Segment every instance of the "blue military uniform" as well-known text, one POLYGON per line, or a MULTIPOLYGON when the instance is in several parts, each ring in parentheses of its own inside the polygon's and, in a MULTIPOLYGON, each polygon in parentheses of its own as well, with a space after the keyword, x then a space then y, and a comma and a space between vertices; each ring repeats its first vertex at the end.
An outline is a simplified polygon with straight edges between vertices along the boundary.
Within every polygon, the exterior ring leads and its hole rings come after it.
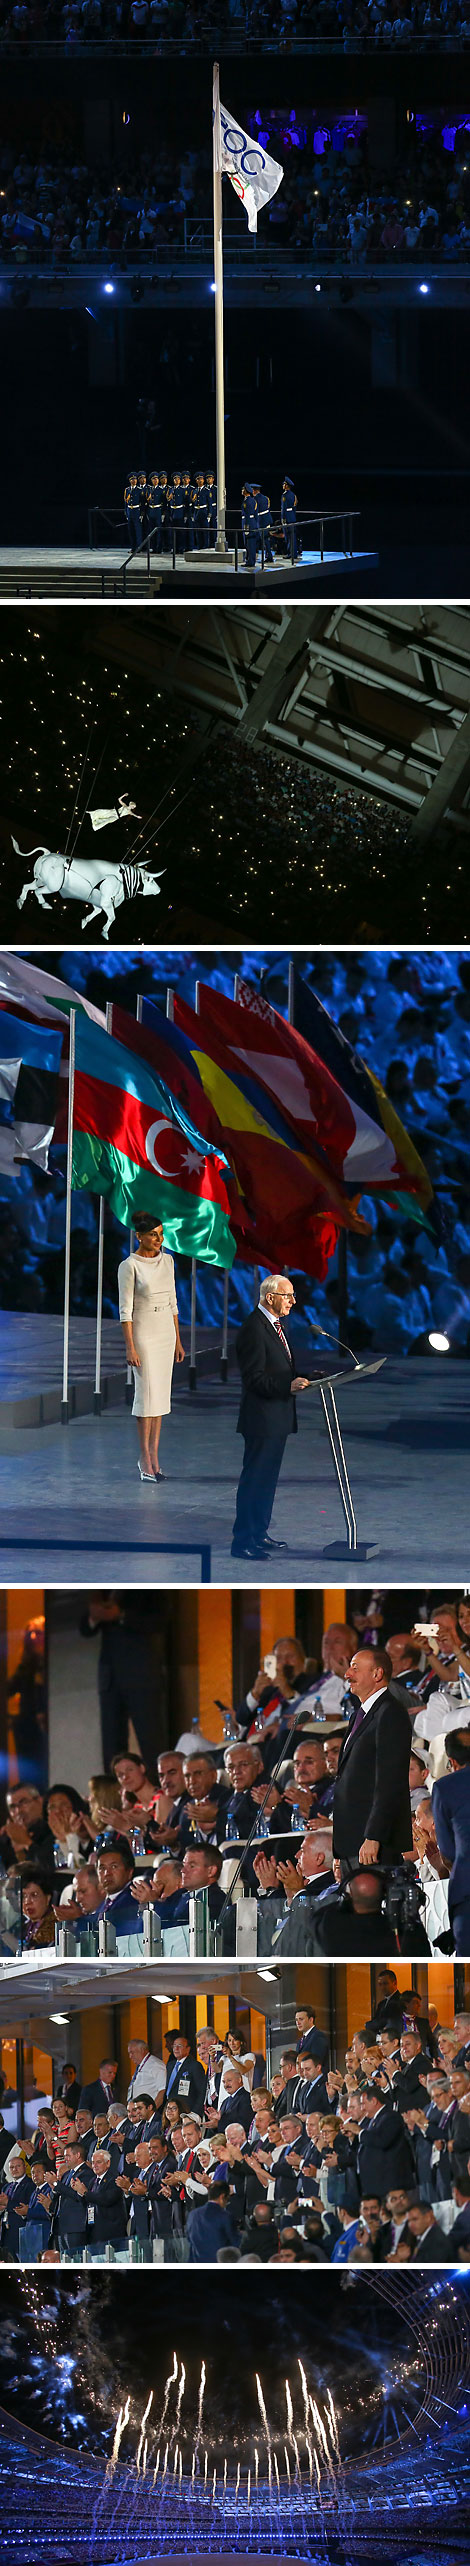
POLYGON ((184 507, 184 547, 187 552, 194 549, 194 493, 191 483, 190 473, 184 473, 182 477, 182 483, 184 507))
POLYGON ((136 474, 130 473, 124 492, 124 503, 130 539, 133 553, 137 551, 142 541, 144 529, 143 522, 143 507, 141 487, 136 474))
POLYGON ((196 495, 195 516, 196 544, 199 549, 207 549, 209 542, 209 491, 203 475, 196 475, 196 495))
POLYGON ((257 498, 257 513, 259 532, 259 541, 264 538, 264 560, 272 563, 274 558, 271 541, 272 515, 269 497, 263 492, 259 492, 257 498))
POLYGON ((168 502, 170 522, 175 532, 175 547, 178 554, 184 550, 185 497, 180 474, 175 474, 173 481, 170 485, 168 495, 168 502))
POLYGON ((298 543, 296 527, 297 498, 293 482, 287 477, 283 481, 281 501, 281 522, 286 534, 286 549, 289 558, 291 554, 293 533, 293 550, 294 558, 298 557, 298 543))
POLYGON ((211 544, 215 542, 217 534, 217 489, 214 475, 210 473, 207 477, 208 521, 209 531, 209 540, 211 544))
POLYGON ((146 515, 147 527, 152 549, 158 552, 163 550, 163 534, 166 523, 166 478, 155 473, 150 476, 146 491, 146 515))
POLYGON ((245 547, 246 561, 248 566, 255 567, 259 538, 257 507, 257 501, 253 484, 243 486, 242 497, 242 528, 245 547))

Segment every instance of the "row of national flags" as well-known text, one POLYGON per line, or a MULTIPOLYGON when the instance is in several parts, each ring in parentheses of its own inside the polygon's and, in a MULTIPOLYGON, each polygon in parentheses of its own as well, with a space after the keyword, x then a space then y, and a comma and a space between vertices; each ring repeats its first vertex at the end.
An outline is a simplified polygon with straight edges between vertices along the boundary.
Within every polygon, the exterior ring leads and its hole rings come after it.
POLYGON ((252 984, 239 981, 234 999, 200 982, 197 1012, 174 992, 170 1012, 144 997, 141 1023, 114 1003, 107 1017, 78 992, 12 953, 0 957, 0 1169, 12 1173, 23 1159, 47 1169, 51 1140, 62 1145, 66 1139, 70 1010, 76 1008, 72 1186, 103 1196, 123 1226, 130 1229, 136 1212, 153 1211, 162 1218, 166 1244, 174 1251, 229 1270, 235 1258, 275 1270, 288 1266, 322 1281, 341 1231, 366 1234, 369 1226, 360 1209, 360 1195, 376 1190, 432 1228, 432 1186, 422 1161, 377 1078, 338 1029, 296 966, 292 976, 292 1023, 252 984))

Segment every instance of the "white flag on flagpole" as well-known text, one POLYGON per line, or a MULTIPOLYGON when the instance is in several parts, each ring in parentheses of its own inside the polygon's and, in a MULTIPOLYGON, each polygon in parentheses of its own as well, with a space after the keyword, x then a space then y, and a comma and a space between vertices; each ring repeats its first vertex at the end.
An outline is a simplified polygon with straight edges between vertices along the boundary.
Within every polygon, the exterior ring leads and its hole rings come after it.
POLYGON ((221 163, 221 173, 228 175, 245 208, 250 232, 256 232, 258 212, 276 193, 284 176, 283 167, 267 155, 259 142, 248 135, 220 104, 221 163))

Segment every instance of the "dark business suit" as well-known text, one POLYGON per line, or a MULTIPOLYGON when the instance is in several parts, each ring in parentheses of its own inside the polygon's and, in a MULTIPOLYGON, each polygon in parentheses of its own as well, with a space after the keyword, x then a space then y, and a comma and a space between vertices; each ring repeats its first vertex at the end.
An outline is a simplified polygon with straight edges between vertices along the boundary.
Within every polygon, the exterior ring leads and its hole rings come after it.
POLYGON ((443 1776, 435 1782, 432 1794, 432 1808, 437 1842, 443 1859, 451 1865, 448 1894, 449 1916, 457 1953, 465 1958, 470 1955, 470 1765, 443 1776))
POLYGON ((245 1451, 238 1491, 233 1537, 236 1547, 258 1547, 267 1534, 287 1435, 297 1431, 296 1405, 290 1388, 295 1371, 294 1356, 286 1348, 269 1318, 257 1307, 245 1320, 236 1340, 237 1354, 242 1380, 242 1392, 237 1429, 245 1438, 245 1451))
POLYGON ((87 2248, 93 2253, 109 2242, 119 2249, 126 2244, 128 2210, 124 2196, 116 2187, 113 2176, 110 2172, 102 2177, 94 2178, 88 2194, 87 2248))
POLYGON ((455 2226, 447 2236, 440 2225, 434 2220, 429 2230, 417 2240, 412 2260, 420 2264, 455 2263, 455 2226))
POLYGON ((357 1858, 363 1842, 367 1839, 379 1842, 379 1860, 393 1864, 404 1853, 412 1850, 412 1831, 409 1777, 411 1731, 408 1711, 385 1689, 367 1711, 356 1729, 354 1720, 340 1751, 333 1810, 333 1852, 340 1860, 357 1858))
POLYGON ((95 2180, 91 2166, 83 2164, 66 2173, 60 2180, 54 2195, 52 2226, 52 2234, 54 2245, 59 2239, 70 2249, 82 2249, 86 2242, 89 2199, 92 2192, 95 2180), (84 2194, 73 2189, 77 2179, 84 2188, 84 2194))
POLYGON ((120 2099, 114 2083, 107 2089, 99 2076, 91 2082, 83 2087, 80 2093, 78 2107, 82 2109, 86 2108, 92 2113, 93 2119, 98 2114, 106 2114, 111 2103, 117 2103, 120 2099))
POLYGON ((360 2131, 357 2161, 357 2173, 362 2197, 372 2195, 384 2198, 391 2189, 412 2186, 414 2173, 413 2155, 408 2137, 400 2115, 390 2109, 387 2101, 372 2119, 363 2124, 360 2131))
POLYGON ((206 2074, 201 2062, 189 2054, 183 2059, 174 2063, 167 2081, 165 2100, 177 2103, 180 2111, 186 2114, 194 2112, 199 2116, 203 2114, 206 2084, 206 2074))

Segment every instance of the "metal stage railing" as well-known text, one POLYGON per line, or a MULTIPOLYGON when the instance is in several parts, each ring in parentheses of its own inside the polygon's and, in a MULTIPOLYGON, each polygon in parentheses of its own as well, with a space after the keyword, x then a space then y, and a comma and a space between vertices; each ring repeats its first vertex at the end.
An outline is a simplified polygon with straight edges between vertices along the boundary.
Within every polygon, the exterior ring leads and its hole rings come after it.
MULTIPOLYGON (((431 248, 418 245, 406 255, 380 245, 360 250, 352 240, 318 250, 314 241, 268 240, 257 234, 242 235, 236 223, 224 225, 225 276, 229 282, 238 272, 257 277, 274 288, 277 281, 300 277, 305 283, 358 282, 364 277, 385 283, 393 273, 394 282, 416 284, 416 278, 436 282, 444 271, 446 284, 468 275, 469 257, 468 243, 462 243, 461 254, 448 259, 437 240, 431 248)), ((104 242, 94 249, 85 248, 76 256, 65 250, 56 253, 40 239, 21 237, 0 251, 0 277, 3 283, 31 278, 47 284, 100 277, 103 287, 134 280, 156 288, 160 281, 190 273, 194 280, 198 272, 205 287, 212 272, 211 227, 207 217, 195 216, 191 218, 180 216, 177 236, 162 242, 125 244, 109 253, 104 242)), ((157 207, 158 219, 166 209, 157 207)))
MULTIPOLYGON (((271 531, 271 545, 278 566, 283 559, 295 567, 296 557, 301 563, 303 550, 317 549, 323 564, 325 552, 325 526, 341 527, 341 551, 345 559, 354 559, 353 526, 360 516, 359 509, 323 508, 313 512, 298 511, 296 529, 281 530, 273 527, 271 531), (308 529, 319 532, 317 544, 304 545, 308 529)), ((138 546, 128 551, 120 567, 125 589, 126 572, 139 560, 146 565, 148 581, 157 563, 176 570, 178 560, 184 557, 187 565, 203 568, 203 554, 208 562, 215 549, 214 537, 205 544, 202 540, 203 529, 179 525, 165 528, 165 549, 159 551, 151 534, 147 533, 138 546)), ((246 568, 245 543, 239 519, 231 528, 230 521, 235 512, 227 510, 227 568, 233 566, 236 576, 246 568)), ((98 550, 97 533, 100 520, 111 528, 113 512, 94 505, 88 512, 89 546, 91 552, 98 550)), ((257 549, 262 571, 270 561, 263 532, 257 549)), ((123 517, 116 511, 116 535, 123 517)))

